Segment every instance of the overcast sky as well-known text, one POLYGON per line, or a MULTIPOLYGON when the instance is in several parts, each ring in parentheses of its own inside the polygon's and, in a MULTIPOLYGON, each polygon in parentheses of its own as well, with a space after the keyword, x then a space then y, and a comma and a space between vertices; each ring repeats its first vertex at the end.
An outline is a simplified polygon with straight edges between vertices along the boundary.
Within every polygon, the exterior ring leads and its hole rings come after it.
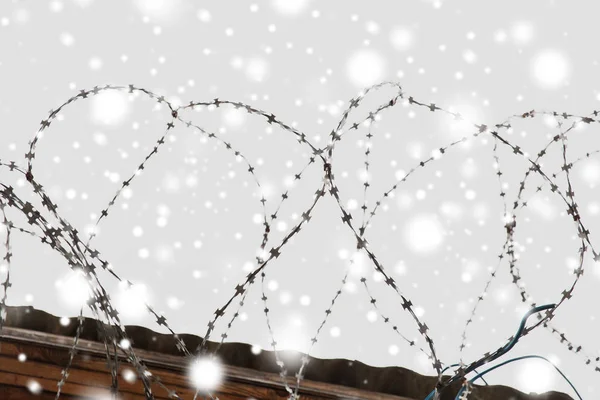
MULTIPOLYGON (((382 202, 365 233, 370 248, 428 328, 443 364, 458 363, 462 330, 499 259, 506 236, 503 199, 511 208, 530 163, 498 141, 497 154, 503 187, 499 184, 493 149, 496 142, 488 132, 472 139, 473 125, 404 101, 409 97, 460 114, 473 123, 495 126, 514 114, 547 110, 587 116, 600 106, 597 3, 553 0, 486 2, 459 0, 412 1, 276 0, 202 2, 186 0, 57 0, 42 2, 3 1, 0 7, 0 158, 25 166, 29 143, 50 111, 81 91, 96 86, 133 84, 164 96, 174 106, 217 99, 246 103, 301 131, 314 147, 324 148, 350 102, 364 88, 383 81, 398 81, 404 94, 396 106, 382 112, 372 125, 349 129, 399 93, 392 85, 369 93, 359 108, 352 110, 331 162, 342 202, 357 228, 363 224, 364 182, 368 182, 366 220, 378 200, 382 202), (387 198, 382 195, 433 153, 435 160, 418 169, 387 198), (471 138, 441 154, 434 152, 465 136, 471 138)), ((179 117, 218 135, 218 140, 180 122, 168 134, 164 145, 118 199, 91 242, 119 275, 135 283, 133 291, 121 290, 111 276, 100 274, 126 324, 138 324, 163 332, 143 307, 144 300, 163 313, 174 331, 203 335, 216 309, 224 305, 254 267, 263 232, 263 195, 268 218, 278 209, 265 250, 275 247, 299 223, 324 179, 321 160, 310 164, 310 146, 266 118, 226 104, 181 111, 179 117), (219 141, 230 142, 245 158, 237 157, 219 141), (290 196, 278 207, 285 191, 290 196)), ((315 357, 357 359, 373 366, 402 366, 433 376, 432 366, 417 347, 426 345, 414 320, 402 309, 400 297, 384 283, 346 225, 335 199, 327 194, 314 209, 310 221, 266 268, 265 292, 277 347, 306 351, 347 271, 349 276, 311 353, 315 357), (360 278, 364 276, 379 309, 374 308, 360 278), (393 323, 404 336, 420 344, 411 348, 392 328, 393 323)), ((82 233, 89 234, 102 210, 163 135, 171 118, 169 109, 144 95, 110 90, 66 106, 39 141, 33 172, 66 219, 82 233)), ((537 304, 556 303, 573 282, 581 242, 565 204, 539 176, 532 174, 521 197, 528 207, 518 209, 515 245, 522 282, 537 304)), ((76 316, 87 293, 61 256, 35 238, 15 233, 8 305, 31 305, 59 316, 76 316)), ((466 363, 505 344, 530 306, 522 302, 504 257, 467 333, 466 363)), ((600 148, 597 124, 583 125, 569 131, 567 154, 575 199, 593 245, 598 231, 600 163, 592 152, 600 148)), ((591 358, 599 355, 597 307, 600 270, 587 252, 583 274, 570 299, 559 307, 552 324, 591 358)), ((534 353, 549 358, 565 372, 585 398, 597 398, 599 375, 582 354, 574 354, 549 330, 540 326, 516 345, 509 357, 534 353)), ((513 364, 490 373, 488 382, 513 386, 526 392, 556 390, 575 395, 552 367, 538 360, 513 364)), ((254 284, 227 338, 269 349, 272 339, 267 328, 259 278, 254 284)), ((499 129, 499 134, 534 158, 559 131, 555 119, 541 116, 511 120, 511 129, 499 129)), ((565 194, 567 189, 560 142, 554 142, 541 164, 565 194)), ((21 198, 33 200, 32 189, 18 174, 2 169, 0 182, 13 185, 21 198)), ((237 307, 235 301, 211 338, 217 341, 237 307)), ((577 119, 564 120, 564 129, 577 119)))

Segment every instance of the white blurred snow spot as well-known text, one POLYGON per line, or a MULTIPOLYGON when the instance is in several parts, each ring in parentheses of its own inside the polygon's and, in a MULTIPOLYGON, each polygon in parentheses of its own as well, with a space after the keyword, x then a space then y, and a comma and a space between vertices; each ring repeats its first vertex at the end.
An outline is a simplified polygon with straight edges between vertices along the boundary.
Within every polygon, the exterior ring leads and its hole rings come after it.
POLYGON ((366 317, 368 321, 373 323, 374 322, 378 319, 378 314, 374 310, 370 310, 369 312, 368 310, 366 317))
POLYGON ((82 307, 91 296, 91 291, 89 287, 83 271, 79 269, 75 271, 71 271, 64 277, 56 281, 55 285, 59 292, 59 298, 63 304, 70 308, 76 309, 82 307))
POLYGON ((90 59, 89 64, 90 69, 95 71, 101 69, 103 65, 103 63, 101 59, 97 57, 94 57, 90 59))
MULTIPOLYGON (((482 110, 477 106, 463 103, 450 107, 449 111, 460 114, 458 118, 451 115, 447 115, 441 118, 441 127, 442 131, 449 131, 451 137, 457 139, 467 136, 470 137, 477 132, 477 128, 473 125, 477 124, 481 124, 484 118, 482 110)), ((465 145, 469 145, 473 141, 467 141, 465 145)))
POLYGON ((556 208, 548 199, 543 197, 539 195, 535 195, 530 199, 528 201, 528 208, 546 220, 552 220, 556 217, 558 213, 556 208))
POLYGON ((151 18, 155 22, 167 23, 174 22, 181 14, 185 7, 183 7, 181 0, 134 0, 134 3, 143 16, 151 18))
POLYGON ((167 173, 163 179, 163 183, 162 185, 165 192, 173 194, 179 192, 180 188, 181 188, 181 184, 180 180, 178 176, 172 173, 167 173))
POLYGON ((197 13, 197 16, 200 21, 206 23, 210 22, 212 20, 212 16, 210 12, 208 10, 204 9, 200 9, 197 13))
POLYGON ((267 285, 268 289, 272 291, 276 291, 279 287, 279 286, 278 282, 274 280, 270 280, 267 285))
POLYGON ((172 263, 174 260, 174 252, 172 246, 166 245, 159 245, 155 250, 155 257, 159 263, 172 263))
POLYGON ((224 124, 231 128, 237 128, 243 125, 246 119, 246 112, 239 109, 230 108, 223 112, 222 117, 224 124))
POLYGON ((520 45, 524 45, 530 43, 534 35, 534 27, 530 22, 526 21, 519 21, 512 25, 510 32, 513 40, 516 44, 520 45))
POLYGON ((223 379, 223 372, 221 364, 216 358, 200 357, 192 362, 190 366, 189 377, 192 383, 196 389, 207 392, 215 390, 220 386, 223 379))
POLYGON ((125 94, 114 91, 105 91, 93 97, 91 105, 92 119, 97 123, 109 125, 118 125, 129 112, 129 102, 125 94))
POLYGON ((283 15, 288 16, 296 16, 303 12, 307 8, 311 1, 312 0, 272 0, 271 3, 277 12, 283 15))
POLYGON ((450 201, 446 201, 441 204, 440 209, 440 213, 446 217, 453 220, 457 220, 461 218, 464 212, 464 211, 461 205, 450 201))
POLYGON ((476 62, 477 60, 477 55, 471 50, 465 50, 463 53, 463 58, 468 64, 472 64, 476 62))
POLYGON ((292 299, 292 294, 286 291, 284 291, 280 293, 279 299, 282 305, 286 305, 290 303, 292 299))
POLYGON ((409 28, 398 26, 391 29, 389 36, 389 39, 391 43, 393 48, 398 51, 405 51, 411 48, 414 42, 414 34, 409 28))
POLYGON ((304 306, 306 306, 310 305, 311 301, 310 297, 308 295, 304 295, 300 297, 300 304, 304 306))
POLYGON ((74 37, 69 33, 65 32, 60 35, 60 41, 64 46, 69 47, 73 45, 75 41, 74 37))
POLYGON ((553 367, 542 359, 528 359, 522 361, 518 368, 516 368, 515 375, 517 382, 516 388, 526 393, 542 393, 551 390, 553 387, 554 381, 553 377, 556 373, 553 367))
POLYGON ((585 160, 579 168, 581 177, 586 183, 592 187, 600 183, 600 164, 597 160, 593 160, 585 160))
POLYGON ((177 310, 181 308, 185 303, 185 302, 173 296, 167 298, 167 305, 170 309, 177 310))
POLYGON ((405 227, 405 239, 410 249, 417 253, 424 254, 433 252, 438 249, 444 240, 444 228, 435 215, 424 214, 413 217, 409 220, 405 227))
POLYGON ((564 85, 570 74, 571 70, 570 64, 567 58, 563 53, 556 50, 545 50, 540 52, 532 59, 531 66, 531 73, 536 83, 543 89, 557 89, 564 85))
POLYGON ((380 82, 385 75, 386 69, 386 64, 385 60, 377 51, 369 49, 363 49, 355 52, 348 60, 346 66, 346 72, 349 79, 353 84, 360 88, 364 88, 380 82))
POLYGON ((125 381, 131 384, 135 383, 137 377, 136 373, 132 370, 128 368, 127 368, 122 371, 122 376, 125 381))
POLYGON ((105 146, 108 142, 107 137, 104 133, 98 132, 97 132, 93 134, 93 138, 94 142, 100 146, 105 146))
POLYGON ((126 284, 120 286, 116 298, 115 305, 120 315, 130 319, 139 319, 146 315, 147 310, 146 303, 149 299, 149 293, 147 287, 143 284, 136 284, 127 289, 126 284))
POLYGON ((33 394, 38 395, 43 391, 43 389, 39 382, 38 382, 34 380, 28 380, 26 385, 27 385, 28 390, 33 394))
POLYGON ((379 33, 380 31, 380 26, 374 21, 367 21, 365 24, 365 28, 368 33, 375 35, 379 33))
POLYGON ((257 82, 261 82, 267 78, 269 71, 269 65, 265 59, 257 57, 249 59, 245 63, 245 68, 244 70, 247 77, 251 80, 257 82))
POLYGON ((356 277, 362 277, 365 273, 367 269, 367 261, 368 263, 367 257, 369 257, 362 252, 355 252, 352 257, 353 263, 350 265, 349 270, 350 275, 356 277))

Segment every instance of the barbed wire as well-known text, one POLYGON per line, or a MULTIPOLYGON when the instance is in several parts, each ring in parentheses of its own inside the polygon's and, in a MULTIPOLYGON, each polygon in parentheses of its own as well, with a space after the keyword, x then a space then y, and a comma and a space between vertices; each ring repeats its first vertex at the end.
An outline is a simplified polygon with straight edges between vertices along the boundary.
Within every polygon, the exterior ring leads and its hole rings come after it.
MULTIPOLYGON (((473 321, 478 307, 488 293, 490 285, 495 277, 498 270, 503 259, 503 254, 514 254, 514 224, 510 225, 507 224, 507 232, 506 239, 502 247, 502 251, 497 264, 486 283, 482 293, 478 296, 469 318, 466 322, 463 332, 461 336, 462 341, 459 349, 460 353, 460 366, 459 371, 463 366, 463 360, 462 356, 467 337, 466 334, 468 327, 473 321)), ((504 219, 507 223, 513 221, 507 221, 507 208, 506 193, 504 190, 504 183, 502 179, 503 174, 500 165, 500 160, 497 151, 498 139, 494 138, 493 156, 494 160, 494 168, 498 170, 496 173, 500 189, 499 197, 501 197, 504 211, 504 219)), ((525 182, 531 171, 528 169, 517 194, 517 199, 514 204, 518 204, 525 188, 525 182)), ((547 154, 548 147, 553 141, 544 148, 544 153, 539 153, 535 161, 539 162, 540 158, 547 154)), ((465 399, 472 390, 466 389, 460 397, 465 399)), ((513 268, 519 269, 514 262, 510 264, 511 272, 513 268)), ((462 376, 459 378, 464 379, 464 382, 468 382, 460 370, 462 376)), ((575 124, 572 125, 567 132, 574 128, 575 124)), ((508 126, 506 122, 501 126, 508 126)), ((559 122, 559 127, 563 125, 559 122)), ((522 203, 526 205, 527 201, 522 203)), ((541 186, 538 191, 542 190, 541 186)), ((535 302, 532 306, 535 307, 535 302)))
MULTIPOLYGON (((92 295, 87 303, 97 321, 102 334, 108 366, 111 371, 111 391, 114 397, 118 390, 118 375, 119 351, 134 366, 143 383, 145 396, 153 400, 152 385, 158 385, 168 393, 169 398, 180 398, 176 391, 168 389, 137 357, 120 319, 96 273, 97 268, 105 270, 115 279, 132 287, 134 283, 119 276, 109 262, 102 258, 99 251, 90 246, 101 220, 106 219, 122 193, 145 169, 147 164, 157 153, 176 124, 182 123, 219 142, 238 159, 243 159, 259 190, 262 186, 254 172, 255 168, 242 153, 227 141, 182 118, 182 112, 203 107, 214 109, 223 106, 241 109, 295 136, 298 142, 311 150, 309 161, 294 177, 299 181, 310 166, 320 159, 323 167, 323 180, 313 197, 312 203, 301 215, 301 219, 279 242, 266 252, 271 227, 282 205, 290 196, 288 189, 284 192, 274 213, 269 215, 264 194, 260 199, 264 228, 256 267, 235 288, 235 292, 224 305, 216 310, 204 336, 193 354, 169 325, 165 316, 156 312, 151 305, 146 304, 147 311, 155 317, 157 325, 167 328, 185 359, 206 354, 206 345, 218 321, 237 297, 241 296, 239 307, 230 320, 213 355, 217 354, 245 302, 248 290, 260 272, 265 315, 275 357, 290 399, 296 399, 309 354, 335 303, 342 290, 338 290, 317 331, 296 375, 296 386, 293 390, 289 387, 284 363, 279 359, 264 288, 267 265, 279 257, 283 248, 312 218, 312 212, 320 199, 329 194, 336 200, 343 222, 354 235, 358 251, 364 252, 384 281, 400 298, 403 311, 409 313, 430 350, 419 348, 429 359, 438 376, 433 398, 438 399, 442 390, 471 371, 501 355, 503 346, 468 364, 463 364, 462 353, 467 339, 466 332, 504 258, 508 258, 509 271, 524 303, 532 297, 525 291, 517 264, 518 259, 514 249, 514 236, 517 220, 517 210, 528 206, 521 198, 528 177, 535 173, 545 181, 538 191, 546 184, 565 204, 568 215, 572 217, 580 239, 579 266, 573 271, 576 276, 570 286, 562 292, 560 300, 542 316, 538 315, 538 323, 523 330, 522 337, 541 325, 548 327, 572 352, 574 347, 564 334, 550 324, 558 307, 572 297, 574 289, 583 273, 584 254, 590 249, 596 262, 600 258, 590 241, 590 233, 581 220, 575 199, 570 174, 573 165, 585 157, 569 163, 567 155, 567 136, 577 125, 599 123, 597 110, 587 117, 549 111, 530 111, 510 118, 492 129, 486 125, 467 121, 473 130, 471 134, 438 149, 433 155, 414 166, 376 201, 374 207, 368 212, 367 197, 370 185, 369 175, 372 129, 383 113, 399 104, 409 107, 418 107, 450 116, 456 120, 465 119, 461 114, 405 96, 398 82, 383 82, 368 88, 350 101, 335 129, 330 132, 328 145, 319 149, 309 141, 306 134, 282 122, 273 114, 240 102, 216 99, 206 102, 191 102, 186 106, 175 107, 162 96, 134 85, 122 86, 107 85, 79 91, 42 120, 25 156, 27 166, 21 169, 15 161, 0 162, 0 168, 23 175, 45 208, 58 222, 57 226, 50 223, 34 205, 20 199, 13 187, 0 182, 0 206, 7 235, 4 244, 5 254, 0 272, 6 274, 0 306, 0 336, 6 317, 6 299, 10 286, 11 248, 10 237, 13 229, 36 237, 59 253, 73 270, 82 271, 92 295), (507 237, 502 247, 498 263, 473 309, 462 334, 460 367, 450 379, 442 381, 442 363, 437 354, 427 326, 416 314, 411 300, 405 296, 370 248, 365 233, 379 208, 396 189, 418 170, 441 158, 455 146, 484 134, 491 135, 494 140, 493 154, 503 201, 507 237), (142 94, 169 108, 171 118, 163 134, 135 171, 120 187, 100 214, 86 242, 81 239, 78 230, 58 214, 57 207, 34 177, 33 165, 39 141, 62 110, 76 101, 90 98, 106 91, 125 91, 134 95, 142 94), (361 126, 368 126, 365 155, 365 172, 361 225, 355 229, 352 215, 344 206, 333 173, 333 152, 338 141, 361 126), (567 120, 572 125, 557 135, 532 159, 518 146, 511 143, 500 132, 511 129, 511 121, 532 118, 548 115, 556 119, 559 130, 567 120), (509 214, 501 177, 500 160, 496 150, 501 144, 531 164, 519 184, 519 191, 509 214), (351 115, 368 94, 384 88, 392 88, 397 92, 387 101, 368 113, 367 117, 355 120, 345 131, 351 115), (560 172, 548 175, 539 161, 553 144, 561 142, 563 163, 560 172), (6 216, 6 208, 16 209, 26 217, 29 225, 39 232, 18 227, 6 216), (565 175, 567 189, 563 194, 554 180, 562 171, 565 175)), ((69 352, 69 360, 58 383, 57 400, 67 379, 83 325, 82 307, 73 344, 69 352)), ((373 305, 387 324, 390 319, 381 314, 363 276, 361 280, 373 305)), ((394 325, 392 329, 413 347, 416 343, 407 339, 394 325)), ((578 346, 573 352, 584 354, 582 346, 578 346)), ((600 151, 586 153, 586 159, 600 151)), ((587 356, 586 364, 591 364, 591 357, 587 356)), ((346 284, 347 272, 341 284, 346 284)), ((470 390, 463 392, 465 399, 470 390)))

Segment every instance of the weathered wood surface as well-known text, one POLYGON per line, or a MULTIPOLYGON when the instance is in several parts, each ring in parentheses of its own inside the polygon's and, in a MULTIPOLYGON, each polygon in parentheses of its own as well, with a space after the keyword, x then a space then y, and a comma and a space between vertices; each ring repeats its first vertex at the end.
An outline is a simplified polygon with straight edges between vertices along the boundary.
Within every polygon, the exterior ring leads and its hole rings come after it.
MULTIPOLYGON (((53 398, 62 369, 66 366, 76 327, 76 318, 67 328, 61 325, 58 318, 44 312, 27 307, 9 307, 7 321, 0 340, 0 399, 53 398), (45 389, 41 396, 33 396, 25 387, 29 379, 34 379, 45 389), (27 354, 27 361, 21 363, 17 358, 20 353, 27 354)), ((354 361, 336 359, 326 360, 310 357, 310 361, 298 392, 306 399, 346 399, 423 400, 435 385, 437 377, 423 376, 402 367, 376 368, 354 361)), ((251 351, 251 346, 243 343, 225 343, 218 353, 224 365, 225 381, 217 393, 221 400, 254 398, 258 400, 287 399, 287 394, 282 383, 273 353, 266 350, 255 356, 251 351)), ((156 333, 146 328, 131 326, 126 328, 136 354, 167 387, 176 391, 184 399, 192 399, 194 394, 187 380, 186 373, 187 360, 179 353, 171 336, 156 333)), ((62 391, 64 398, 91 398, 89 392, 108 394, 111 380, 106 364, 105 351, 94 320, 86 319, 82 336, 69 378, 62 391)), ((477 386, 472 398, 491 400, 573 400, 569 395, 552 392, 534 397, 504 386, 477 386)), ((143 399, 143 386, 139 380, 131 384, 120 378, 120 394, 122 400, 143 399)), ((300 366, 300 357, 286 357, 286 366, 290 374, 288 381, 292 388, 295 384, 294 374, 300 366)), ((195 349, 202 339, 196 336, 181 334, 189 349, 195 349)), ((441 400, 453 400, 458 387, 454 385, 443 392, 441 400)), ((157 385, 152 387, 157 399, 168 399, 166 392, 157 385)), ((120 372, 125 368, 134 369, 124 362, 120 367, 120 372)), ((209 341, 208 349, 214 349, 217 344, 209 341)))
MULTIPOLYGON (((56 392, 56 385, 62 370, 68 359, 68 348, 72 339, 49 334, 5 327, 0 354, 0 384, 16 387, 24 387, 29 379, 34 379, 48 392, 56 392), (27 359, 24 363, 17 359, 20 353, 27 354, 27 359)), ((108 393, 107 389, 110 385, 110 374, 107 368, 102 344, 83 340, 81 344, 80 351, 74 360, 67 384, 63 388, 63 394, 82 396, 94 389, 99 395, 108 393)), ((225 370, 226 380, 216 393, 222 400, 251 398, 262 399, 286 399, 287 394, 278 379, 278 375, 249 370, 244 368, 226 366, 225 370)), ((140 350, 135 350, 138 356, 161 380, 167 387, 175 390, 184 399, 193 398, 194 392, 189 386, 186 376, 185 367, 187 363, 183 358, 140 350)), ((359 399, 404 400, 408 399, 389 395, 381 395, 335 385, 307 381, 302 384, 300 392, 308 399, 354 398, 359 399)), ((132 384, 128 383, 121 379, 119 392, 123 400, 134 399, 143 399, 143 386, 139 380, 132 384)), ((157 399, 167 399, 167 392, 158 386, 153 387, 157 399)), ((126 364, 120 364, 119 372, 131 367, 126 364)))

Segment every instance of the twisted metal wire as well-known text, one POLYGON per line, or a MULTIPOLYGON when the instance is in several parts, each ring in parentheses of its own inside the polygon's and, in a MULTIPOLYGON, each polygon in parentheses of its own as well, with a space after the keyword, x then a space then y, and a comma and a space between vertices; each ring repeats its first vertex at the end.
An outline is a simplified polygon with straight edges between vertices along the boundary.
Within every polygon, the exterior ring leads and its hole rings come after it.
MULTIPOLYGON (((222 317, 237 296, 242 296, 238 310, 231 319, 215 353, 219 350, 244 303, 248 289, 260 272, 263 284, 267 265, 280 256, 282 248, 312 219, 311 214, 320 199, 329 193, 336 201, 341 214, 342 221, 355 236, 358 250, 365 252, 375 268, 399 297, 404 311, 410 315, 417 325, 429 348, 429 353, 421 348, 428 356, 438 374, 434 398, 438 398, 440 391, 458 379, 464 378, 465 373, 493 359, 501 349, 488 353, 466 365, 461 361, 459 370, 448 380, 442 382, 441 368, 443 364, 438 358, 427 325, 418 318, 412 307, 412 301, 403 294, 368 245, 365 232, 380 206, 396 189, 419 169, 440 158, 458 144, 483 134, 491 135, 494 140, 494 157, 497 166, 500 162, 496 152, 498 144, 507 147, 531 165, 520 184, 519 193, 512 209, 511 220, 506 224, 507 238, 503 246, 500 261, 507 255, 509 260, 509 269, 525 303, 530 298, 520 280, 513 243, 517 208, 527 206, 520 198, 530 173, 538 174, 562 200, 577 229, 581 244, 579 255, 580 263, 574 272, 576 276, 570 287, 563 291, 560 301, 533 325, 522 332, 524 336, 540 325, 548 327, 572 350, 573 346, 566 336, 549 324, 557 308, 572 296, 573 291, 583 272, 583 263, 586 251, 591 249, 595 261, 600 261, 600 257, 590 242, 589 232, 582 223, 575 200, 569 173, 574 164, 567 159, 567 134, 578 124, 599 123, 597 110, 587 117, 549 111, 532 111, 510 117, 508 122, 496 125, 492 131, 487 125, 471 123, 474 133, 440 148, 437 155, 421 161, 384 193, 367 216, 367 194, 370 183, 368 179, 371 130, 383 111, 400 104, 424 108, 463 120, 460 114, 405 96, 400 85, 395 82, 384 82, 369 88, 352 100, 336 127, 331 133, 328 145, 320 149, 311 144, 304 133, 282 122, 274 115, 240 102, 216 99, 210 102, 191 102, 187 105, 175 108, 164 97, 134 85, 122 86, 107 85, 80 92, 49 113, 30 144, 29 152, 25 154, 27 168, 21 168, 14 162, 0 163, 5 170, 22 174, 42 201, 42 205, 59 223, 59 227, 52 226, 31 203, 22 201, 13 188, 0 182, 0 205, 8 235, 4 244, 6 277, 2 286, 4 291, 0 308, 0 335, 6 316, 6 301, 10 280, 10 235, 12 228, 35 236, 62 255, 71 268, 83 271, 92 295, 87 305, 93 312, 103 333, 105 350, 112 378, 111 391, 114 396, 118 390, 118 350, 131 362, 141 378, 147 398, 154 399, 151 384, 157 385, 168 392, 170 398, 180 398, 176 392, 168 388, 138 360, 132 348, 117 345, 128 339, 117 310, 113 307, 95 271, 99 267, 107 271, 113 278, 123 282, 110 263, 101 258, 99 251, 90 247, 91 241, 95 236, 95 228, 85 244, 80 238, 78 231, 57 213, 57 207, 34 178, 33 167, 38 142, 60 112, 73 102, 91 97, 105 91, 114 90, 142 93, 161 104, 166 104, 172 116, 164 133, 130 178, 124 182, 97 219, 96 227, 106 218, 122 192, 145 168, 147 163, 157 152, 176 123, 183 123, 220 142, 235 156, 244 160, 258 187, 260 183, 254 174, 254 169, 245 156, 228 142, 196 125, 182 119, 179 113, 202 106, 217 108, 224 105, 242 109, 295 136, 300 144, 308 146, 312 153, 309 163, 294 177, 299 181, 306 169, 318 159, 323 163, 323 183, 315 193, 311 206, 302 213, 301 221, 292 228, 279 244, 257 257, 257 266, 235 290, 234 295, 218 309, 194 355, 202 354, 218 319, 222 317), (352 215, 343 205, 333 172, 333 153, 336 143, 365 123, 369 126, 365 155, 365 168, 367 177, 364 183, 363 204, 363 222, 357 230, 352 222, 352 215), (572 126, 554 138, 533 160, 517 146, 509 142, 500 132, 511 128, 510 121, 537 117, 546 114, 565 121, 573 121, 572 126), (380 105, 365 118, 353 123, 344 131, 350 115, 369 93, 384 88, 392 88, 397 92, 390 100, 380 105), (555 182, 557 174, 547 175, 539 162, 550 146, 560 141, 562 147, 563 163, 561 170, 565 173, 567 189, 564 194, 555 182), (15 227, 5 214, 5 207, 17 209, 27 217, 29 225, 42 233, 15 227), (107 331, 103 319, 112 329, 107 331), (112 356, 109 348, 112 343, 112 356)), ((286 190, 269 222, 265 196, 260 199, 263 209, 263 223, 265 228, 260 248, 265 251, 271 224, 276 217, 281 205, 290 196, 286 190)), ((167 327, 174 339, 178 350, 188 357, 193 356, 179 336, 170 328, 165 317, 146 304, 148 312, 154 316, 158 325, 167 327)), ((66 381, 82 327, 81 311, 79 323, 67 366, 64 370, 58 385, 57 400, 66 381)), ((298 391, 308 359, 306 355, 297 374, 296 389, 292 391, 285 378, 283 363, 279 363, 290 399, 298 399, 298 391)), ((477 306, 483 299, 500 263, 499 262, 477 303, 466 325, 471 323, 477 306)), ((274 336, 268 317, 267 298, 262 292, 270 335, 274 336)), ((466 339, 466 326, 462 336, 461 355, 466 339)), ((362 281, 374 306, 374 302, 363 277, 362 281)), ((317 336, 330 313, 330 308, 318 330, 317 336)), ((332 302, 332 307, 341 291, 339 289, 332 302)), ((581 352, 582 347, 578 345, 576 353, 581 352)), ((507 203, 503 211, 507 216, 507 203)), ((273 347, 277 358, 274 338, 273 347)), ((586 158, 595 153, 586 153, 586 158)), ((126 281, 130 287, 134 283, 126 281)))

